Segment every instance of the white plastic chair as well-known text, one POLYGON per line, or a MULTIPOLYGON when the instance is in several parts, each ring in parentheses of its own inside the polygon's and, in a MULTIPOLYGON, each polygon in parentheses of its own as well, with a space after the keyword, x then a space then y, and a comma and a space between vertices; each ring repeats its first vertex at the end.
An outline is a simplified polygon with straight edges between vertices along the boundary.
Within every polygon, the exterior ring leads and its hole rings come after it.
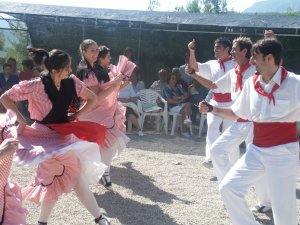
POLYGON ((198 137, 201 137, 202 131, 204 124, 204 123, 207 119, 207 114, 205 114, 201 113, 200 121, 199 128, 199 133, 198 137))
MULTIPOLYGON (((183 126, 182 115, 179 113, 175 113, 169 112, 168 115, 172 116, 173 119, 172 122, 171 134, 169 135, 174 135, 175 131, 178 127, 178 123, 179 123, 181 131, 183 130, 183 126)), ((189 127, 191 136, 193 135, 193 131, 192 124, 190 124, 189 127)))
POLYGON ((144 122, 146 116, 155 116, 156 118, 156 124, 157 132, 159 132, 161 125, 160 127, 161 118, 163 118, 165 132, 167 136, 168 130, 168 108, 166 100, 157 92, 153 90, 149 89, 143 89, 138 92, 137 95, 140 99, 140 101, 138 105, 139 110, 141 114, 141 128, 143 129, 144 122), (158 99, 164 104, 163 108, 157 105, 157 101, 158 99))
MULTIPOLYGON (((140 126, 141 127, 142 127, 141 124, 141 114, 140 110, 138 106, 139 105, 141 104, 139 99, 138 101, 137 99, 137 104, 136 104, 132 102, 122 103, 123 106, 132 108, 134 111, 138 116, 138 122, 140 126)), ((132 125, 131 121, 127 121, 127 124, 128 132, 131 132, 132 130, 132 125)))

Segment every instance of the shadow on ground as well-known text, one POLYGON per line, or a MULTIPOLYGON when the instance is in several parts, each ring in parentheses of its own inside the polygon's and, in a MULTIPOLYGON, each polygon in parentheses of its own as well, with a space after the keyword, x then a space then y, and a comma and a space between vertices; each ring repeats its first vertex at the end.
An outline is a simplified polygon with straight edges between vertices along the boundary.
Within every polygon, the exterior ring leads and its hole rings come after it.
POLYGON ((127 198, 122 197, 119 193, 113 192, 107 192, 102 195, 95 195, 98 203, 101 208, 105 208, 108 216, 112 218, 118 218, 121 224, 126 225, 156 225, 160 224, 177 225, 177 223, 157 205, 143 204, 137 201, 127 198))
POLYGON ((137 195, 142 196, 149 199, 154 202, 159 202, 167 204, 171 204, 175 202, 173 201, 180 202, 185 204, 189 204, 191 202, 178 198, 177 196, 167 192, 155 186, 155 180, 148 176, 143 174, 139 171, 132 167, 132 162, 126 162, 122 164, 125 167, 111 167, 111 176, 113 177, 114 183, 121 186, 132 190, 133 194, 137 195))

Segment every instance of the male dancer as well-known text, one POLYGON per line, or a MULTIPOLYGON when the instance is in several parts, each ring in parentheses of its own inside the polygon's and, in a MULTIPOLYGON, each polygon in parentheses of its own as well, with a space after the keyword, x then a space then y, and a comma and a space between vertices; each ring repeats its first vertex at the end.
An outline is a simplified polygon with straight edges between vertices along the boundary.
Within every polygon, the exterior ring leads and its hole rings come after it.
MULTIPOLYGON (((245 140, 247 146, 252 143, 253 135, 253 125, 251 121, 246 120, 239 118, 223 132, 211 146, 210 152, 215 172, 220 183, 225 175, 240 157, 239 145, 245 140)), ((241 92, 242 91, 244 82, 251 76, 255 75, 255 66, 251 65, 249 62, 251 56, 252 42, 249 37, 239 37, 233 40, 233 44, 231 52, 233 59, 237 64, 235 68, 226 73, 223 77, 214 82, 211 81, 200 76, 197 72, 190 75, 204 86, 212 90, 217 89, 223 93, 230 92, 232 100, 235 101, 241 92)), ((264 212, 270 211, 271 207, 265 187, 264 179, 263 179, 255 185, 256 189, 256 193, 259 200, 259 203, 254 207, 255 211, 264 212)))
POLYGON ((284 68, 280 66, 282 61, 282 45, 277 39, 269 38, 260 40, 253 45, 251 62, 260 74, 253 77, 247 80, 240 95, 231 108, 226 108, 216 107, 204 102, 201 103, 200 108, 201 112, 211 112, 216 115, 228 118, 235 119, 241 118, 253 121, 254 127, 254 133, 253 144, 250 144, 248 150, 226 175, 221 182, 219 188, 228 213, 234 225, 258 225, 247 205, 245 196, 251 186, 258 181, 264 176, 266 180, 268 193, 272 204, 273 216, 275 225, 297 225, 296 193, 295 193, 299 160, 299 144, 297 138, 297 132, 296 123, 300 118, 300 77, 288 71, 284 68))
MULTIPOLYGON (((231 41, 227 38, 221 37, 216 39, 214 45, 214 51, 216 60, 211 60, 204 63, 197 63, 195 56, 195 40, 191 41, 188 45, 189 53, 190 51, 189 65, 202 76, 208 79, 213 82, 217 80, 230 70, 235 67, 236 63, 232 59, 230 54, 231 48, 231 41)), ((207 122, 208 126, 206 140, 206 155, 205 159, 202 163, 203 166, 210 168, 212 167, 211 159, 210 154, 210 149, 212 144, 220 135, 220 126, 222 123, 222 129, 224 130, 231 125, 233 121, 221 118, 212 114, 207 114, 207 122)), ((231 98, 230 91, 223 93, 217 88, 213 90, 212 98, 210 101, 211 105, 227 107, 232 104, 231 98)))

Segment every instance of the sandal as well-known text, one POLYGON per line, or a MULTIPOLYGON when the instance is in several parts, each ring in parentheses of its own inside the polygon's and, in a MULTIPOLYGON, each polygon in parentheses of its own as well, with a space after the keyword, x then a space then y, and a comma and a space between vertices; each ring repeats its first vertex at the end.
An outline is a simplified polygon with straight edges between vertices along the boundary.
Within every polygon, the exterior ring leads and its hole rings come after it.
POLYGON ((105 172, 102 177, 101 180, 101 182, 106 189, 111 190, 112 190, 112 183, 111 181, 109 172, 105 172))

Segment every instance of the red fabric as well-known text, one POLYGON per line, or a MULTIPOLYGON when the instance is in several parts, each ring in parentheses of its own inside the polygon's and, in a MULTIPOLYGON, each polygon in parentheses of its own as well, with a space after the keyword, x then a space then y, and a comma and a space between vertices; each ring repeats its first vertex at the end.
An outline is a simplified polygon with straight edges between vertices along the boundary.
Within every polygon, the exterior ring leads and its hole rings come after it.
POLYGON ((254 135, 253 144, 254 144, 259 147, 270 147, 293 142, 297 142, 298 141, 297 136, 297 129, 296 122, 276 122, 262 123, 254 122, 254 135))
POLYGON ((236 93, 238 90, 242 90, 243 84, 243 73, 252 65, 248 63, 246 64, 245 65, 241 67, 238 64, 235 68, 235 73, 237 74, 236 89, 236 93))
POLYGON ((212 99, 216 101, 217 102, 228 102, 232 101, 231 98, 231 93, 223 93, 225 94, 219 93, 213 93, 212 95, 212 99))
POLYGON ((79 121, 77 122, 72 122, 60 124, 47 124, 48 127, 63 135, 73 134, 80 139, 92 142, 95 142, 99 144, 102 144, 104 140, 106 134, 107 128, 104 126, 97 123, 92 122, 88 121, 79 121))
POLYGON ((221 69, 223 69, 224 73, 226 72, 225 63, 226 62, 231 61, 229 60, 233 60, 232 59, 231 55, 230 57, 224 60, 218 59, 218 63, 220 64, 221 69))
MULTIPOLYGON (((272 100, 274 105, 275 105, 275 99, 273 95, 273 94, 279 87, 279 86, 276 82, 272 89, 270 93, 265 92, 262 87, 260 83, 257 80, 259 76, 260 75, 255 75, 253 78, 254 85, 254 89, 260 94, 264 96, 268 97, 269 101, 269 104, 272 100)), ((287 70, 285 68, 281 67, 282 71, 281 77, 281 81, 280 83, 281 85, 286 78, 287 76, 287 70)))
POLYGON ((29 79, 33 78, 33 72, 31 71, 21 71, 19 75, 19 78, 21 81, 26 80, 31 80, 29 79))
POLYGON ((241 119, 243 118, 239 118, 235 121, 240 122, 251 122, 249 120, 241 119))

